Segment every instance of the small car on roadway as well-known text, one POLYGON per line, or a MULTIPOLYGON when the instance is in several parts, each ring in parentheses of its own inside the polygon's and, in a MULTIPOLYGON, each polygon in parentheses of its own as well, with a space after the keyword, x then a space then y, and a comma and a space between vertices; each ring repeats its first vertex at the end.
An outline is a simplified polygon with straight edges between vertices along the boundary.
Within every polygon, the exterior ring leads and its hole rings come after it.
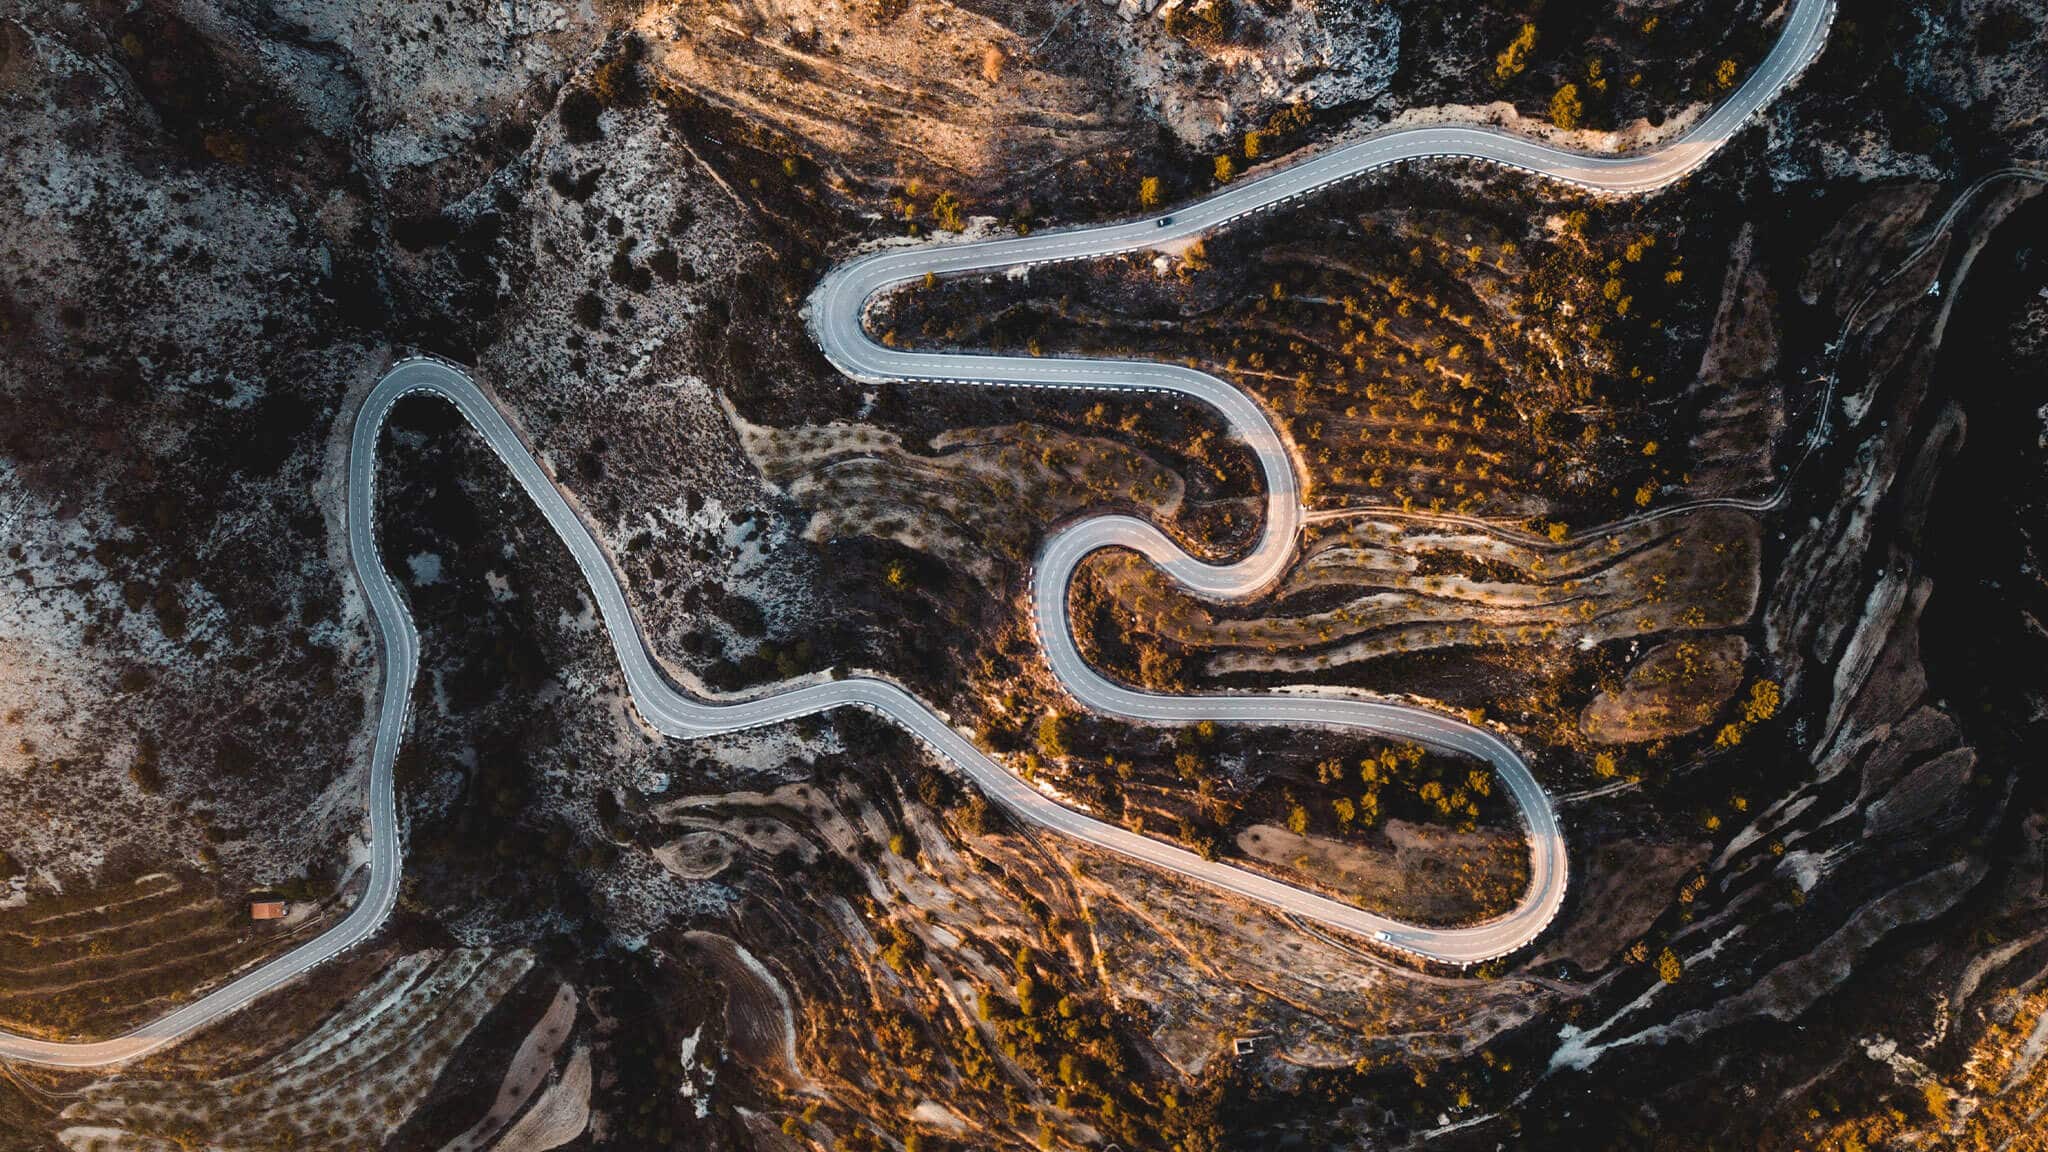
POLYGON ((1170 226, 1174 221, 1173 215, 1166 215, 1158 219, 1156 226, 1162 228, 1170 226))

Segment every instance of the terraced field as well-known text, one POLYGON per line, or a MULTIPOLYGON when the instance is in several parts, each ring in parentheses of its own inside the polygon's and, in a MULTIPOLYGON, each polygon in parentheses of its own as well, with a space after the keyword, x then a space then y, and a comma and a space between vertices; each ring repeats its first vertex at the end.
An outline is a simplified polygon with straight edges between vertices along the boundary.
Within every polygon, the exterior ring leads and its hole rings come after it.
POLYGON ((1179 361, 1222 376, 1258 397, 1298 450, 1310 509, 1369 506, 1494 518, 1603 521, 1669 502, 1697 464, 1684 447, 1709 396, 1686 393, 1714 305, 1719 276, 1692 266, 1723 254, 1724 238, 1706 224, 1675 233, 1635 221, 1628 206, 1596 205, 1566 211, 1548 203, 1501 203, 1453 212, 1426 205, 1451 194, 1455 180, 1397 176, 1390 188, 1334 190, 1325 213, 1277 224, 1256 223, 1190 244, 1175 257, 1136 253, 1085 264, 1032 269, 1031 277, 973 276, 905 290, 878 306, 877 326, 906 346, 1179 361))
POLYGON ((1756 608, 1758 535, 1754 520, 1738 513, 1709 510, 1579 540, 1540 547, 1473 532, 1368 520, 1326 532, 1304 550, 1304 560, 1279 591, 1277 610, 1257 615, 1221 611, 1172 589, 1156 572, 1122 556, 1097 562, 1101 590, 1129 613, 1128 624, 1191 650, 1206 652, 1211 673, 1304 672, 1402 652, 1440 648, 1539 644, 1586 646, 1665 633, 1741 626, 1756 608))
POLYGON ((462 1040, 533 966, 526 952, 459 951, 403 955, 305 1037, 226 1074, 199 1079, 126 1076, 95 1082, 64 1110, 59 1140, 73 1152, 154 1152, 173 1149, 356 1149, 380 1146, 425 1097, 462 1040))
POLYGON ((225 894, 199 874, 152 873, 127 882, 74 895, 38 897, 20 907, 0 912, 0 1028, 53 1038, 108 1034, 158 1015, 257 958, 275 951, 282 937, 317 934, 319 920, 285 926, 250 922, 240 894, 225 894))
POLYGON ((932 436, 929 455, 911 450, 900 433, 866 425, 841 424, 783 429, 741 423, 742 443, 766 476, 814 511, 805 533, 814 540, 859 534, 891 539, 961 567, 987 587, 1000 587, 999 561, 1022 567, 1043 526, 1086 508, 1111 502, 1139 507, 1161 522, 1179 513, 1187 487, 1179 475, 1139 447, 1032 423, 963 429, 932 436))

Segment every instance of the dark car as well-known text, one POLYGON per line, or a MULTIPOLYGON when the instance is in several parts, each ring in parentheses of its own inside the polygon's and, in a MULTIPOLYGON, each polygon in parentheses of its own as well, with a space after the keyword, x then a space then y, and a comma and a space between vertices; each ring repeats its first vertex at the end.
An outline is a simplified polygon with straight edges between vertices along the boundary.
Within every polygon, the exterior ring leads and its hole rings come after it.
POLYGON ((1171 225, 1174 221, 1174 217, 1170 215, 1160 217, 1157 222, 1157 226, 1163 228, 1171 225))

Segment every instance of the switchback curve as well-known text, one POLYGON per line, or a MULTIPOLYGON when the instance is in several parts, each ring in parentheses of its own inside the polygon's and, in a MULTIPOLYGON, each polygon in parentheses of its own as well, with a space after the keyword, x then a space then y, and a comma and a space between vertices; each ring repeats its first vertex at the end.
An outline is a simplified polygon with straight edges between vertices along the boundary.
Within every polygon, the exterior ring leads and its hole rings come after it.
POLYGON ((740 701, 702 702, 677 691, 657 669, 603 550, 503 414, 461 369, 430 358, 401 361, 374 387, 355 419, 347 468, 349 556, 384 646, 384 680, 368 785, 372 854, 365 891, 350 914, 328 932, 119 1039, 73 1044, 0 1033, 0 1059, 82 1069, 133 1061, 215 1021, 375 934, 396 903, 401 861, 391 769, 404 732, 419 655, 417 631, 375 548, 375 444, 392 404, 409 393, 432 393, 454 403, 502 460, 569 549, 599 605, 632 698, 646 721, 667 735, 688 738, 733 731, 845 706, 864 706, 893 719, 952 761, 994 799, 1029 822, 1320 924, 1361 934, 1420 957, 1465 965, 1508 954, 1539 935, 1561 905, 1567 881, 1563 839, 1550 803, 1512 747, 1486 729, 1422 708, 1377 699, 1289 694, 1165 697, 1134 691, 1096 674, 1080 657, 1064 611, 1071 576, 1082 559, 1099 548, 1122 547, 1138 551, 1198 596, 1245 597, 1271 586, 1292 560, 1303 515, 1289 451, 1271 421, 1250 397, 1211 375, 1173 365, 904 352, 870 340, 861 322, 866 303, 885 290, 926 276, 1089 258, 1179 243, 1381 166, 1438 156, 1485 160, 1608 194, 1639 194, 1665 187, 1701 165, 1820 52, 1834 12, 1834 0, 1795 0, 1774 49, 1731 99, 1684 135, 1633 156, 1597 156, 1567 151, 1486 128, 1449 125, 1376 134, 1225 189, 1166 218, 975 243, 887 250, 841 265, 823 279, 807 306, 810 329, 829 361, 853 379, 1171 392, 1211 405, 1252 448, 1268 484, 1266 515, 1257 545, 1237 563, 1210 566, 1189 555, 1150 523, 1123 515, 1085 519, 1052 536, 1034 565, 1034 620, 1053 670, 1079 703, 1114 715, 1154 723, 1224 722, 1352 727, 1480 757, 1491 763, 1520 805, 1531 842, 1531 885, 1513 911, 1484 924, 1454 929, 1414 928, 1098 821, 1052 801, 997 764, 922 701, 890 681, 867 677, 824 681, 740 701))

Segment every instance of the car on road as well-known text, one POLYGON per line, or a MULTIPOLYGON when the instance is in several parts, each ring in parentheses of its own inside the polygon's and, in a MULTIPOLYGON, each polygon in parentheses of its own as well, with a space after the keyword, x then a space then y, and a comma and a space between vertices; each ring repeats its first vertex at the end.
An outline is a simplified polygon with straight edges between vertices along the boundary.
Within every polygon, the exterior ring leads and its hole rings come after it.
POLYGON ((1173 215, 1167 215, 1158 219, 1156 226, 1163 228, 1171 225, 1174 221, 1173 215))
POLYGON ((1384 943, 1392 943, 1392 936, 1388 931, 1382 930, 1374 932, 1374 938, 1377 942, 1384 943))

